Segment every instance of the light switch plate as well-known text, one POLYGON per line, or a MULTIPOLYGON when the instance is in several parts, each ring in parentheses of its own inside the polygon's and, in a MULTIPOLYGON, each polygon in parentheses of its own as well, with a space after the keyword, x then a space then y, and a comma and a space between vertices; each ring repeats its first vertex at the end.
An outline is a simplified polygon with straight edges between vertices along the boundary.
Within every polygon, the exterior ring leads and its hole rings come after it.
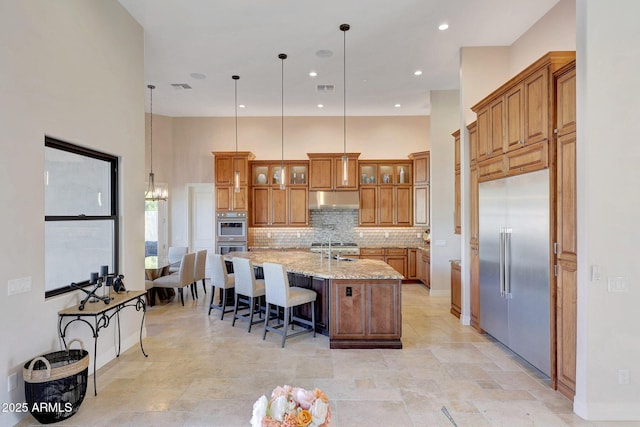
POLYGON ((22 278, 12 279, 8 280, 8 296, 29 292, 31 291, 31 277, 24 277, 22 278))
POLYGON ((625 277, 609 277, 608 280, 608 291, 611 292, 628 292, 628 288, 627 281, 625 277))

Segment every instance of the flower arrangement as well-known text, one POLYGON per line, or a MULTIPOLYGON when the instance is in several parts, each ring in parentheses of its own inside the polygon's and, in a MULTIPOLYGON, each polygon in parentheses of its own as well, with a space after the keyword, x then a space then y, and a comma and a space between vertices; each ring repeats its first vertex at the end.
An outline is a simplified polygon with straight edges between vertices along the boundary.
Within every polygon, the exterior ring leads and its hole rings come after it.
POLYGON ((252 427, 330 427, 331 413, 327 396, 317 388, 312 391, 286 385, 276 387, 273 391, 269 400, 263 395, 253 404, 253 413, 250 422, 252 427))

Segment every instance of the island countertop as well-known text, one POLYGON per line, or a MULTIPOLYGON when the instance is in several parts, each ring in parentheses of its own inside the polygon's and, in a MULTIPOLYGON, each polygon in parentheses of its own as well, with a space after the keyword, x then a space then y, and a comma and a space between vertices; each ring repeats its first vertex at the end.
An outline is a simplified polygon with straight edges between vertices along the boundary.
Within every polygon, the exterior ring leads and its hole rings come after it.
POLYGON ((225 260, 231 261, 233 257, 240 257, 250 259, 254 265, 259 266, 266 262, 283 264, 288 272, 328 279, 391 279, 400 280, 405 277, 382 260, 356 259, 349 261, 323 258, 320 254, 303 251, 292 251, 262 250, 254 252, 232 252, 225 255, 225 260))

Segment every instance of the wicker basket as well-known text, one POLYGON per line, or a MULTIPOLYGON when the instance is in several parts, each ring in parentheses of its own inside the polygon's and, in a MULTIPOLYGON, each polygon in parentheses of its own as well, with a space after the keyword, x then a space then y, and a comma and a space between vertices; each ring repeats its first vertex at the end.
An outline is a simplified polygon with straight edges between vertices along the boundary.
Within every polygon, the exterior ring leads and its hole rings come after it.
POLYGON ((35 358, 25 364, 23 370, 23 376, 25 383, 25 398, 32 416, 41 423, 46 424, 58 422, 70 417, 77 412, 85 396, 88 378, 89 355, 80 340, 75 339, 70 341, 69 345, 76 340, 80 343, 81 349, 70 349, 49 353, 35 358))

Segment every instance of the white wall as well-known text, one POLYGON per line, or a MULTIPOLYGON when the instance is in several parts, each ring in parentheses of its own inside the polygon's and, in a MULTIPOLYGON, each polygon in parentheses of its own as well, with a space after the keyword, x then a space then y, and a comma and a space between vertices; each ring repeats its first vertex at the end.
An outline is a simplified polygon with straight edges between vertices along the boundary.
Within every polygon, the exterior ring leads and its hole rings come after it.
MULTIPOLYGON (((157 154, 161 156, 172 156, 172 178, 170 196, 171 218, 171 245, 188 245, 188 200, 187 185, 194 183, 213 183, 213 151, 235 151, 235 118, 200 117, 196 118, 172 118, 173 151, 157 154)), ((360 159, 403 159, 413 152, 429 150, 429 116, 347 117, 347 152, 361 152, 360 159)), ((343 152, 343 117, 284 117, 284 160, 307 159, 307 153, 320 152, 343 152)), ((238 117, 238 151, 252 151, 257 160, 279 160, 281 156, 281 117, 238 117)))
POLYGON ((450 259, 460 259, 460 236, 454 233, 454 139, 451 134, 459 128, 459 91, 431 91, 432 112, 431 110, 430 152, 431 194, 431 279, 430 295, 450 295, 450 259))
MULTIPOLYGON (((0 70, 0 127, 3 131, 0 160, 0 231, 3 251, 0 260, 0 283, 5 284, 11 279, 29 277, 32 282, 32 291, 8 297, 4 285, 0 295, 0 344, 0 402, 24 402, 22 365, 37 355, 60 349, 57 334, 57 311, 75 304, 81 299, 78 292, 44 300, 44 136, 48 135, 67 141, 119 156, 121 160, 120 175, 123 183, 120 194, 121 212, 121 269, 129 288, 143 288, 144 224, 143 204, 144 180, 144 130, 143 31, 116 1, 88 0, 47 1, 0 1, 0 70), (18 388, 7 393, 7 375, 18 373, 18 388)), ((137 343, 140 316, 122 315, 124 347, 137 343)), ((99 346, 98 364, 114 358, 113 327, 103 331, 99 346)), ((90 349, 93 342, 87 327, 70 327, 69 336, 81 338, 90 349)), ((14 425, 22 414, 0 412, 0 426, 14 425)))
POLYGON ((634 0, 577 0, 577 70, 578 236, 578 366, 577 388, 574 408, 578 415, 590 419, 640 419, 640 324, 635 316, 640 302, 640 265, 637 260, 639 236, 640 200, 638 195, 640 148, 636 138, 640 97, 637 73, 640 66, 640 26, 638 22, 640 3, 634 0), (607 291, 608 278, 624 276, 629 292, 613 293, 607 291), (629 369, 629 384, 618 384, 618 369, 629 369), (591 280, 590 268, 596 265, 600 267, 601 280, 591 280))

